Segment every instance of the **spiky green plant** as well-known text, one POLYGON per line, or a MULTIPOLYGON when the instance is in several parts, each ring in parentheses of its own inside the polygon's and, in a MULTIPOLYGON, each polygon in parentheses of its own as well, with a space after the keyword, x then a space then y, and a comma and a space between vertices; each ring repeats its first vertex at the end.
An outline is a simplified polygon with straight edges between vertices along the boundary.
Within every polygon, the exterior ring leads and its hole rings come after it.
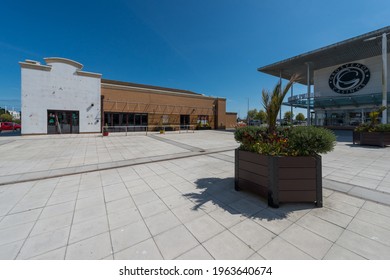
POLYGON ((298 75, 293 75, 292 77, 285 87, 281 90, 281 81, 273 89, 272 93, 264 88, 262 91, 262 99, 264 108, 267 114, 268 132, 273 133, 275 132, 276 128, 277 117, 282 105, 283 100, 291 87, 298 79, 298 75))

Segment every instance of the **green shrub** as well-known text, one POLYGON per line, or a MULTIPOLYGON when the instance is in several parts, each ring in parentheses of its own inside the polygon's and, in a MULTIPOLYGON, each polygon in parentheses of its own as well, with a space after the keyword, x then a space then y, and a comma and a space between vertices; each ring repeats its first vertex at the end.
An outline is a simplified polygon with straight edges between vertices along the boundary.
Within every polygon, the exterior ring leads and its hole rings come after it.
POLYGON ((244 150, 249 151, 253 151, 253 145, 260 141, 262 141, 262 132, 265 132, 265 128, 256 126, 244 126, 246 127, 241 127, 237 128, 234 135, 237 142, 241 143, 241 149, 244 150))
POLYGON ((241 144, 240 149, 266 155, 283 156, 298 156, 313 155, 321 153, 326 153, 333 150, 336 142, 335 134, 329 130, 323 128, 300 126, 295 127, 279 127, 275 132, 271 133, 267 132, 266 128, 258 127, 245 127, 237 129, 235 133, 235 139, 241 144))
POLYGON ((379 124, 375 126, 373 130, 373 131, 378 132, 389 132, 390 130, 390 124, 379 124))
POLYGON ((355 128, 355 131, 360 132, 389 132, 390 130, 390 124, 381 124, 373 125, 370 123, 364 123, 355 128))
POLYGON ((310 126, 298 126, 293 128, 289 136, 289 142, 293 151, 296 152, 296 155, 301 156, 312 155, 329 152, 333 150, 336 143, 336 138, 335 134, 331 131, 327 129, 310 126))

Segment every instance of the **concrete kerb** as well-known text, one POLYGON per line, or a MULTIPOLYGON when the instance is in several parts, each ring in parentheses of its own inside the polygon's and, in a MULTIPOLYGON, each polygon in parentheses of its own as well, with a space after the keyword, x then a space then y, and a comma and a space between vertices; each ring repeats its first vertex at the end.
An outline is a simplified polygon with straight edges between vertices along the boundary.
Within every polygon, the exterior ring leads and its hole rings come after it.
POLYGON ((323 184, 327 189, 336 191, 344 193, 354 197, 361 198, 370 201, 377 202, 383 204, 390 205, 390 194, 383 192, 375 190, 369 189, 354 185, 331 180, 327 179, 323 179, 323 184))

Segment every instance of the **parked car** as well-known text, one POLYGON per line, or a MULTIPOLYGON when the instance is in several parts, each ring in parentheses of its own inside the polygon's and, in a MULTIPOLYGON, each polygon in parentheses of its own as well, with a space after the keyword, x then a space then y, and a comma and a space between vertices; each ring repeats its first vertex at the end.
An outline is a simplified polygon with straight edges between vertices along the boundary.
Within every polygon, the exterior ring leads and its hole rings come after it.
POLYGON ((21 125, 13 122, 0 122, 0 132, 5 131, 10 131, 21 130, 21 125))

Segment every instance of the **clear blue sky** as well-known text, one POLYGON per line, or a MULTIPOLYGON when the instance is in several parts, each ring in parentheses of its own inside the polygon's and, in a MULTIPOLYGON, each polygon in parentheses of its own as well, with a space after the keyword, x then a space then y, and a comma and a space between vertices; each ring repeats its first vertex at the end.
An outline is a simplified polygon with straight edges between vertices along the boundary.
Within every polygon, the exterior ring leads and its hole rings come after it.
MULTIPOLYGON (((13 106, 20 109, 20 68, 17 62, 31 59, 43 62, 43 57, 63 57, 78 61, 84 65, 84 71, 103 73, 103 78, 190 90, 208 95, 227 98, 227 110, 238 112, 242 117, 246 116, 248 98, 251 108, 261 109, 260 98, 262 88, 272 88, 277 82, 277 78, 258 72, 256 68, 390 25, 390 4, 389 0, 352 1, 328 0, 324 1, 302 0, 145 0, 75 1, 71 0, 43 1, 2 0, 0 7, 0 106, 13 106)), ((296 87, 293 92, 297 94, 306 92, 305 87, 296 87)))

